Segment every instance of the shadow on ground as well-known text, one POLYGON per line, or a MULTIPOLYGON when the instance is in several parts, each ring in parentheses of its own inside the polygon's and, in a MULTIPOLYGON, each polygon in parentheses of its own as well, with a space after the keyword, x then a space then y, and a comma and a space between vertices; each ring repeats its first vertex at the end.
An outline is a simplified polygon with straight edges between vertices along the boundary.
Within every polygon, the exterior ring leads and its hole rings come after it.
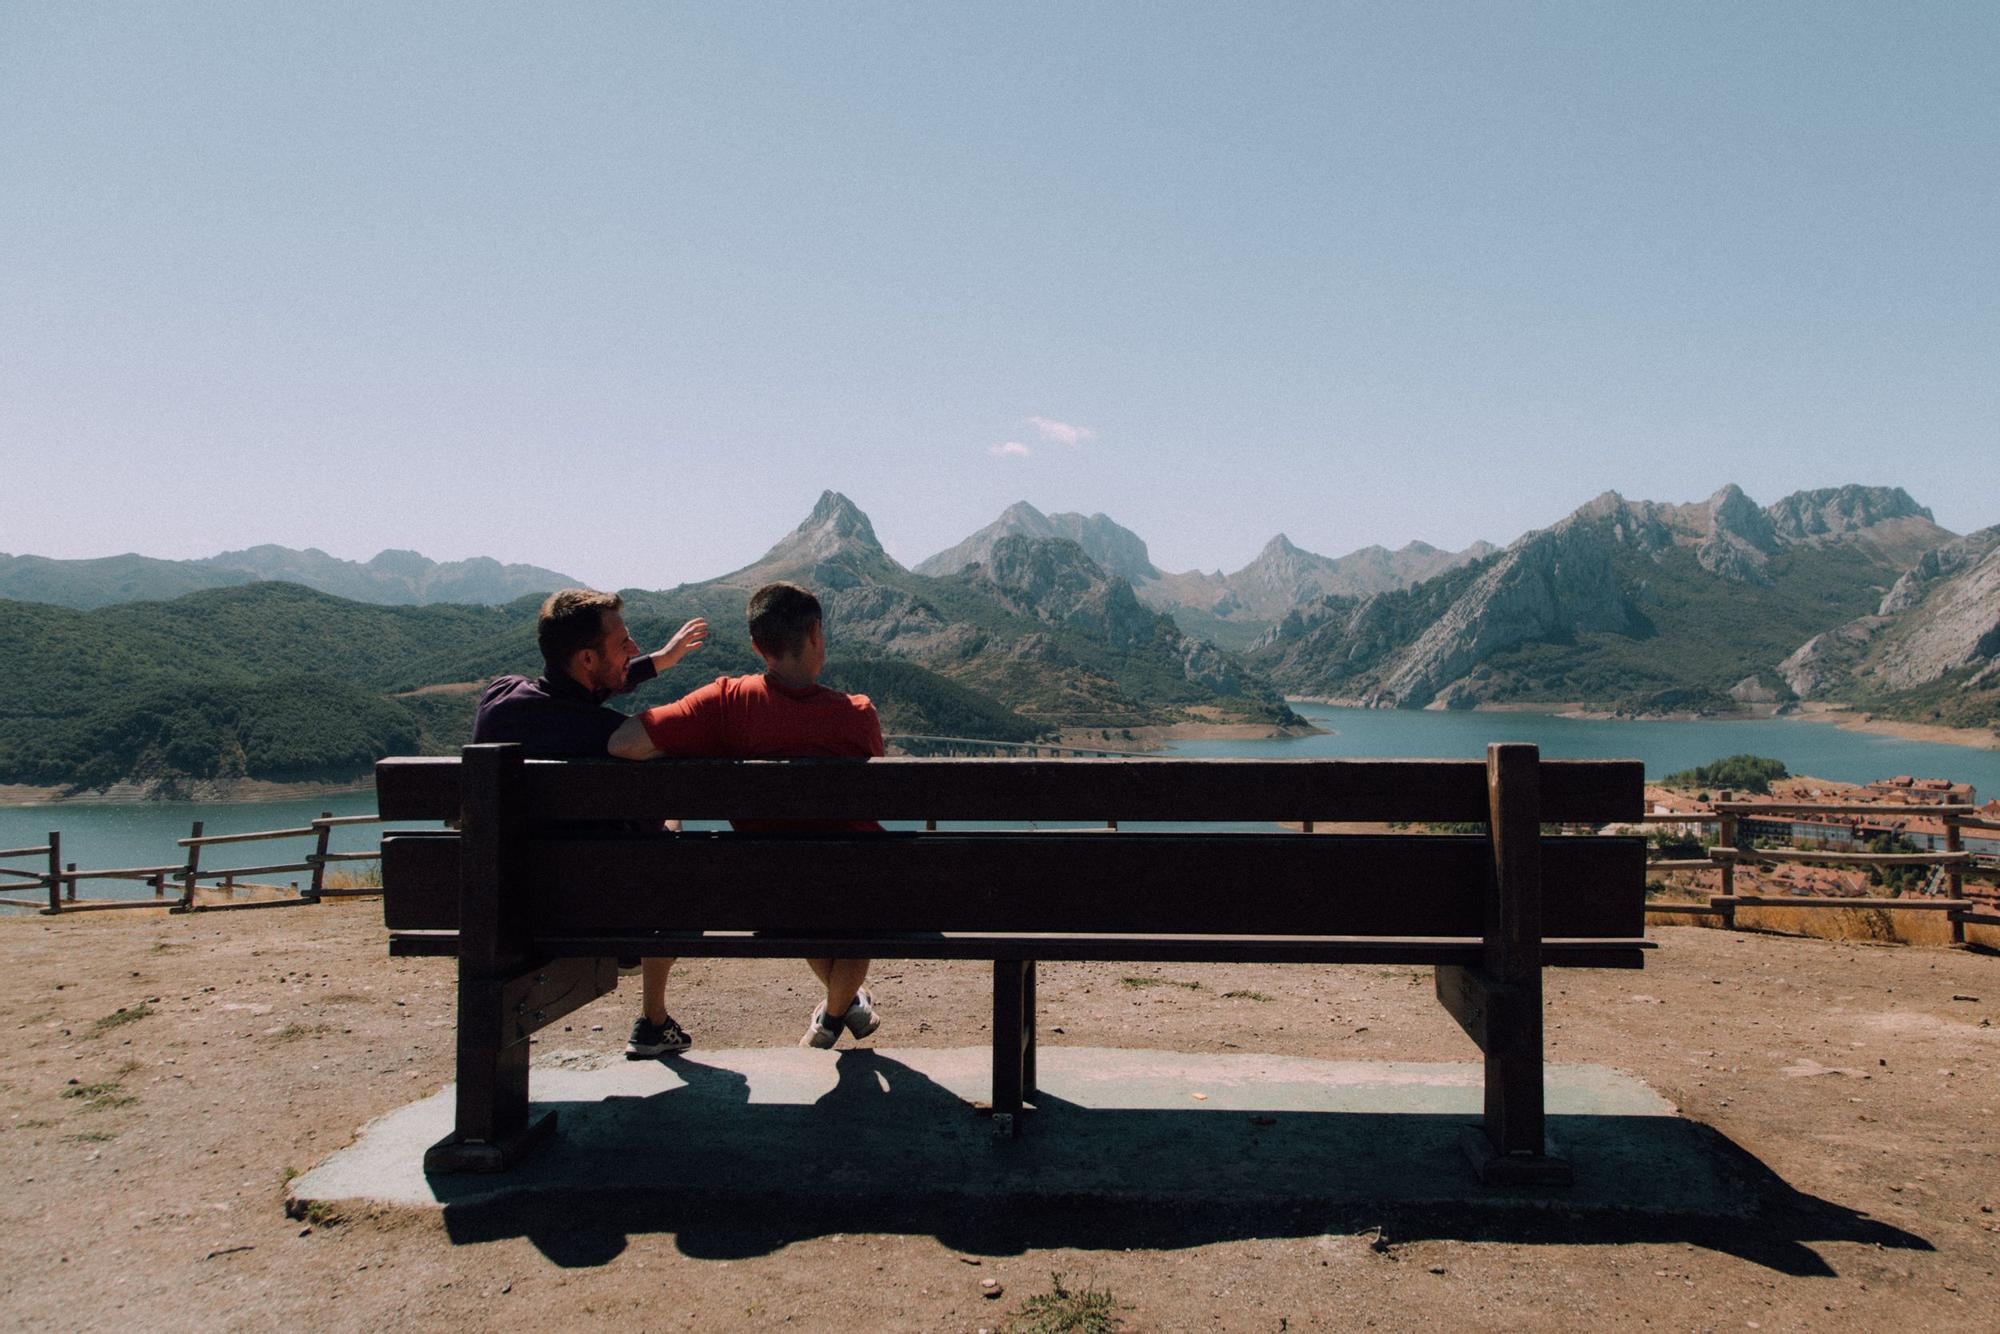
POLYGON ((812 1102, 755 1101, 741 1073, 692 1059, 670 1063, 681 1085, 640 1096, 554 1104, 565 1125, 555 1145, 506 1177, 430 1177, 450 1238, 463 1245, 523 1236, 561 1267, 605 1265, 637 1234, 671 1234, 685 1255, 723 1260, 769 1254, 797 1241, 834 1234, 922 1234, 965 1254, 1003 1256, 1044 1248, 1172 1250, 1234 1240, 1379 1233, 1377 1249, 1428 1239, 1544 1244, 1682 1243, 1731 1255, 1790 1276, 1833 1276, 1812 1245, 1831 1241, 1930 1251, 1925 1238, 1797 1190, 1719 1132, 1673 1115, 1554 1115, 1550 1135, 1577 1167, 1577 1184, 1563 1191, 1505 1193, 1479 1186, 1455 1143, 1467 1115, 1424 1111, 1233 1111, 1194 1107, 1086 1107, 1044 1094, 1019 1140, 996 1140, 970 1102, 906 1064, 872 1050, 841 1052, 833 1086, 812 1102))

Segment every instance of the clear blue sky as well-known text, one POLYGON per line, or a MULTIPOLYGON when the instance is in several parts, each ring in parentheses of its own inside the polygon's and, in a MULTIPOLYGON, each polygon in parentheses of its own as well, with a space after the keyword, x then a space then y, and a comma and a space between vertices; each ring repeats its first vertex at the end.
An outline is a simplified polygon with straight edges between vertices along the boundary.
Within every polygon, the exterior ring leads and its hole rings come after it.
POLYGON ((0 551, 194 556, 268 540, 363 559, 384 546, 539 562, 605 585, 669 586, 749 562, 834 487, 868 510, 891 554, 912 563, 960 539, 1014 501, 1109 514, 1141 534, 1166 568, 1239 567, 1276 531, 1325 554, 1419 538, 1451 548, 1548 524, 1601 490, 1684 502, 1734 480, 1760 500, 1847 481, 1903 485, 1959 532, 2000 520, 2000 4, 668 4, 14 4, 0 7, 0 551))

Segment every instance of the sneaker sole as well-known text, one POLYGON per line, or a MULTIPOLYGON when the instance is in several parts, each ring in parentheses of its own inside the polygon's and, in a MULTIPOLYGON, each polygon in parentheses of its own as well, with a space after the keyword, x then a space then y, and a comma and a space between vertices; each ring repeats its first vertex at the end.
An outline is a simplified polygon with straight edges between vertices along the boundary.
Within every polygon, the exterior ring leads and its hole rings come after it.
POLYGON ((654 1047, 635 1047, 629 1044, 625 1050, 627 1060, 653 1059, 663 1055, 679 1054, 688 1050, 692 1043, 678 1045, 664 1044, 654 1047))

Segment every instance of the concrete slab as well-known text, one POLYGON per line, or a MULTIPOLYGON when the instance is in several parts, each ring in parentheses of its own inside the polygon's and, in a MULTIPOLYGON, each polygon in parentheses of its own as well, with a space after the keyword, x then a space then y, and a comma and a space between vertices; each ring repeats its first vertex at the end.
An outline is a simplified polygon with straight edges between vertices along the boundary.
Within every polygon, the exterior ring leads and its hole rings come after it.
MULTIPOLYGON (((989 1056, 985 1049, 713 1050, 656 1062, 627 1062, 615 1054, 549 1052, 534 1070, 535 1104, 559 1110, 557 1137, 510 1174, 425 1177, 422 1152, 451 1128, 451 1088, 371 1122, 353 1144, 293 1182, 298 1200, 462 1208, 547 1193, 659 1192, 688 1198, 759 1194, 803 1203, 944 1196, 974 1204, 1025 1200, 1274 1207, 1326 1202, 1400 1204, 1508 1202, 1524 1198, 1479 1185, 1455 1140, 1480 1114, 1479 1065, 1335 1062, 1276 1056, 1050 1047, 1040 1053, 1041 1096, 1019 1140, 996 1139, 971 1105, 988 1091, 989 1056)), ((1734 1218, 1752 1210, 1751 1196, 1711 1137, 1637 1079, 1606 1067, 1552 1065, 1547 1072, 1552 1141, 1575 1166, 1575 1185, 1545 1195, 1559 1207, 1734 1218)))

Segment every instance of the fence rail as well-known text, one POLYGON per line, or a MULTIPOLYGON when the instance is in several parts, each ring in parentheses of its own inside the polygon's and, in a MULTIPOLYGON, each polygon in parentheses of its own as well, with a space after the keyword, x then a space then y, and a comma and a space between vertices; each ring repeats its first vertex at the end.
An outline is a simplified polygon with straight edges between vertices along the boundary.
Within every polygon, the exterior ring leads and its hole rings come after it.
POLYGON ((45 914, 164 906, 175 912, 285 906, 316 902, 324 898, 378 895, 380 889, 328 887, 325 872, 330 865, 380 860, 380 851, 332 852, 328 846, 333 828, 381 822, 379 814, 336 816, 328 812, 300 827, 206 836, 203 821, 193 821, 190 835, 175 842, 186 851, 186 861, 154 866, 81 869, 74 862, 62 863, 60 833, 51 831, 48 844, 0 851, 0 857, 47 857, 47 871, 0 866, 0 875, 15 877, 19 884, 0 883, 0 889, 46 893, 46 900, 0 897, 0 905, 38 909, 45 914), (204 869, 201 864, 203 848, 303 838, 314 839, 314 849, 293 861, 204 869), (304 890, 294 880, 290 896, 216 903, 197 901, 196 891, 203 886, 218 886, 231 897, 253 877, 296 874, 310 877, 304 890), (78 897, 78 884, 95 880, 140 880, 152 884, 151 898, 95 899, 78 897), (174 881, 180 892, 175 899, 167 896, 167 882, 174 881))
POLYGON ((1713 812, 1649 813, 1641 818, 1641 824, 1717 826, 1718 843, 1698 859, 1674 858, 1649 861, 1648 869, 1656 872, 1718 870, 1721 890, 1703 903, 1649 903, 1648 913, 1719 916, 1725 928, 1735 928, 1738 908, 1861 909, 1941 911, 1949 916, 1952 943, 1964 944, 1966 924, 2000 925, 1996 906, 1964 897, 1964 874, 1993 874, 1987 860, 1964 849, 1964 830, 2000 830, 2000 822, 1974 814, 1981 808, 1957 803, 1887 806, 1863 803, 1722 801, 1714 804, 1713 812), (1798 816, 1859 816, 1914 815, 1939 819, 1945 830, 1946 848, 1906 853, 1817 849, 1743 847, 1740 842, 1741 821, 1749 817, 1798 816), (1760 895, 1736 893, 1735 880, 1738 865, 1759 862, 1877 867, 1926 865, 1935 868, 1927 891, 1944 878, 1944 893, 1870 899, 1816 895, 1760 895))

